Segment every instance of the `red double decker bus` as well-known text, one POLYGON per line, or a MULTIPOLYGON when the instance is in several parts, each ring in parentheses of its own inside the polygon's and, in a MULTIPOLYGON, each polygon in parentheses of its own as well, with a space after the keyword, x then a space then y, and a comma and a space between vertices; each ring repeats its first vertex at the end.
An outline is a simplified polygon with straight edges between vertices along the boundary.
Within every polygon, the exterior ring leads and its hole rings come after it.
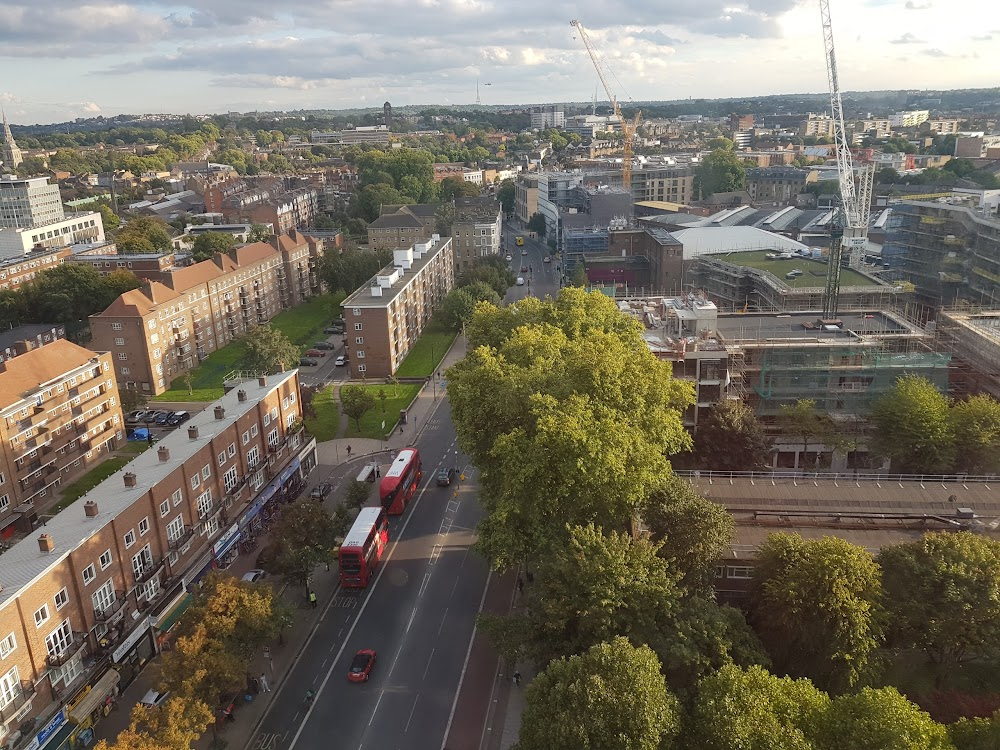
POLYGON ((339 566, 341 578, 341 585, 345 588, 363 588, 367 586, 388 542, 388 523, 385 510, 379 507, 368 507, 361 510, 339 550, 339 566))
POLYGON ((380 486, 380 496, 383 507, 389 515, 399 515, 403 513, 408 503, 412 498, 422 477, 422 463, 418 452, 414 447, 401 450, 382 479, 380 486))

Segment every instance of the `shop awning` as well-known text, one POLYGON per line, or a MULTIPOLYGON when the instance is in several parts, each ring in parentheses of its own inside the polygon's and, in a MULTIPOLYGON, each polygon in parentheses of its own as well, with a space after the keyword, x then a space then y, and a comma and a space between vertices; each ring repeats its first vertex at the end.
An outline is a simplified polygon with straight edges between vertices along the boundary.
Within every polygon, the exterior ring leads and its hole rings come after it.
POLYGON ((120 679, 120 673, 114 669, 109 669, 73 709, 69 717, 72 722, 80 724, 87 720, 92 713, 101 705, 112 692, 120 679))
POLYGON ((191 594, 187 594, 178 602, 176 606, 163 617, 157 624, 157 629, 163 632, 167 632, 183 614, 191 603, 193 599, 191 594))

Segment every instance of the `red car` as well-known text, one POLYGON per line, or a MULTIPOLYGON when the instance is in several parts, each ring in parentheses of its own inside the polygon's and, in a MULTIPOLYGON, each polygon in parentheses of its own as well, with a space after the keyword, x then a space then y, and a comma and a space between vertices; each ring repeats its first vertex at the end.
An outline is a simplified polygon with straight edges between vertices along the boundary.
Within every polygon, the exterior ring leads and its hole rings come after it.
POLYGON ((305 356, 310 357, 325 357, 327 352, 323 350, 315 349, 311 349, 307 351, 305 356))
POLYGON ((364 649, 357 652, 351 663, 348 673, 348 680, 352 682, 367 682, 376 660, 376 651, 369 649, 364 649))

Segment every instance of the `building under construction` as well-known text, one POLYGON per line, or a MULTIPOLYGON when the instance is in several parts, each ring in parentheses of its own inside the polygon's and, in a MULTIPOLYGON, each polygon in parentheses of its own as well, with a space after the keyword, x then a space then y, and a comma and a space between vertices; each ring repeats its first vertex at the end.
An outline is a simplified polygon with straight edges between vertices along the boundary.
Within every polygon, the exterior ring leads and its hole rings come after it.
POLYGON ((935 323, 938 350, 951 354, 949 392, 958 397, 980 394, 987 394, 1000 401, 1000 311, 965 308, 940 310, 935 323))

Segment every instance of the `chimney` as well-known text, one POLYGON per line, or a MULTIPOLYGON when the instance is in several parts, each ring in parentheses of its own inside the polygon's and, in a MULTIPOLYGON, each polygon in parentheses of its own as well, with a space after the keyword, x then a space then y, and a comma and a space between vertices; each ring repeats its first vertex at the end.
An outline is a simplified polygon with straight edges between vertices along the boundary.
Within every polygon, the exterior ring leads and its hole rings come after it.
POLYGON ((217 405, 214 410, 214 415, 216 420, 220 420, 224 419, 225 415, 225 410, 223 406, 217 405))
POLYGON ((258 384, 262 387, 263 387, 267 386, 268 381, 266 376, 260 376, 258 379, 258 384))
POLYGON ((91 518, 95 518, 98 514, 98 506, 96 502, 91 499, 84 504, 84 508, 86 517, 91 518))
POLYGON ((189 439, 194 440, 198 439, 199 435, 199 431, 197 425, 190 425, 187 430, 189 439))
POLYGON ((132 488, 136 486, 137 481, 137 477, 134 473, 130 472, 126 472, 123 477, 124 479, 124 486, 127 488, 132 488))
POLYGON ((170 456, 169 449, 163 445, 158 448, 158 457, 160 462, 165 462, 169 460, 170 456))
POLYGON ((42 553, 51 553, 54 549, 54 542, 51 536, 47 533, 44 533, 39 536, 38 541, 39 548, 42 553))
POLYGON ((238 401, 241 402, 245 402, 247 399, 247 394, 245 390, 241 389, 239 390, 238 391, 238 401))

